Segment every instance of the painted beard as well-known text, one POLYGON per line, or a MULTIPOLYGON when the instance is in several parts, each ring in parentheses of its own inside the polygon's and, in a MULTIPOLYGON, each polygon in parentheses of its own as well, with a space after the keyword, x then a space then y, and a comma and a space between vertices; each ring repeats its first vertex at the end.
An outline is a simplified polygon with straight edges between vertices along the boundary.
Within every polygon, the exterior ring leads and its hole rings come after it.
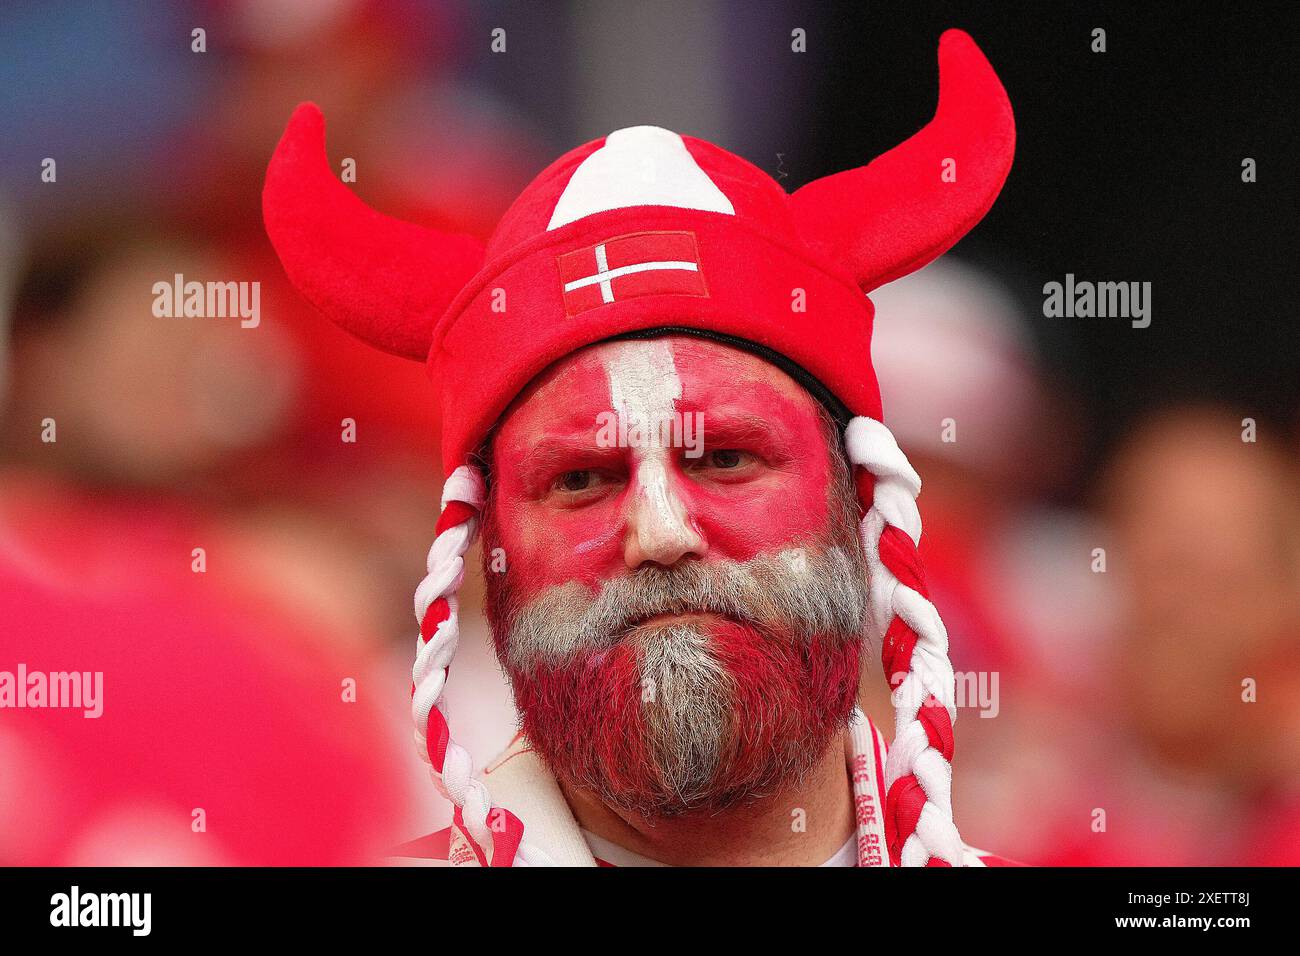
POLYGON ((740 562, 686 561, 670 567, 648 566, 607 582, 595 596, 577 582, 556 587, 522 607, 512 601, 509 575, 488 574, 488 613, 499 659, 510 678, 526 736, 556 774, 610 806, 649 818, 723 810, 751 803, 804 779, 845 725, 857 695, 861 636, 867 600, 863 563, 855 537, 841 544, 796 550, 740 562))

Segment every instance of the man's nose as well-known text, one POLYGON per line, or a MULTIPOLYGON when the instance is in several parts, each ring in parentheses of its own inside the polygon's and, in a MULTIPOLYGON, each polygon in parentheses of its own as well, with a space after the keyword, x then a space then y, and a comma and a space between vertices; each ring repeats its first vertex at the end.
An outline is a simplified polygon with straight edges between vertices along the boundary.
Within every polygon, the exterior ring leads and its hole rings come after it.
POLYGON ((691 517, 681 497, 668 463, 657 459, 646 459, 638 463, 631 490, 624 543, 625 564, 634 570, 647 562, 669 567, 685 557, 701 558, 707 551, 707 544, 691 517))

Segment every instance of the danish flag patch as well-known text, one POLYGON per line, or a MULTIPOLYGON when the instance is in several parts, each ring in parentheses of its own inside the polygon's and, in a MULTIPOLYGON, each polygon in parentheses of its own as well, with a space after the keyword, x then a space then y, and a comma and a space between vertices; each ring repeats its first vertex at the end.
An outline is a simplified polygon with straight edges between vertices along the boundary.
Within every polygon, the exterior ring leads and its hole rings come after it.
POLYGON ((707 296, 694 233, 687 231, 658 231, 622 235, 557 257, 566 315, 574 316, 601 305, 645 295, 672 294, 707 296))

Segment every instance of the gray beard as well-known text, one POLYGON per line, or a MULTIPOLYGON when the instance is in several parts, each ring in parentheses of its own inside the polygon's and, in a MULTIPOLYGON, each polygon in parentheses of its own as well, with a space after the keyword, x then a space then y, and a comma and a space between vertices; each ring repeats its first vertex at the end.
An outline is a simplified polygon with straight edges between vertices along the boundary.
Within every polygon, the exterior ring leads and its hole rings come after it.
POLYGON ((707 635, 694 626, 676 624, 634 632, 631 639, 641 643, 642 709, 655 764, 662 779, 667 806, 692 807, 707 799, 715 784, 730 731, 734 693, 732 678, 709 650, 707 635))
MULTIPOLYGON (((610 785, 618 776, 597 751, 577 743, 567 752, 557 752, 559 742, 533 739, 533 744, 557 773, 608 805, 655 819, 701 810, 714 812, 749 803, 803 780, 824 752, 830 735, 847 720, 849 701, 843 714, 821 714, 815 727, 746 694, 748 713, 741 714, 735 678, 712 646, 708 617, 645 623, 655 615, 709 613, 740 623, 757 635, 756 655, 767 645, 785 644, 786 672, 768 672, 785 686, 773 689, 772 702, 790 693, 810 693, 814 684, 807 656, 861 641, 868 603, 864 563, 856 542, 759 557, 743 563, 686 562, 672 567, 648 566, 605 583, 595 597, 577 581, 554 588, 511 614, 507 595, 498 590, 489 603, 499 657, 516 690, 549 669, 563 669, 579 656, 598 655, 624 643, 636 656, 640 717, 636 747, 653 766, 654 783, 630 794, 610 785), (760 758, 754 760, 752 724, 781 730, 760 758)), ((560 698, 548 697, 546 707, 590 713, 568 684, 560 698)))

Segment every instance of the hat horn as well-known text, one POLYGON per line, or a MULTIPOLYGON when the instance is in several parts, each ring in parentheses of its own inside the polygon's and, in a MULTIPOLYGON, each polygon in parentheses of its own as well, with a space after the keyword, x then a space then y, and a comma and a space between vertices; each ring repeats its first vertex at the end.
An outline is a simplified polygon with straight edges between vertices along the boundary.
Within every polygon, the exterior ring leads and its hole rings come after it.
POLYGON ((267 232, 292 283, 328 318, 363 340, 386 351, 419 360, 427 358, 434 324, 484 262, 484 245, 470 236, 445 233, 398 220, 373 210, 352 193, 331 171, 325 149, 324 118, 315 103, 302 103, 295 110, 269 164, 263 192, 263 214, 267 232))
POLYGON ((919 268, 949 249, 984 216, 995 200, 1010 169, 1015 145, 1014 119, 1006 93, 988 61, 970 37, 961 30, 948 30, 941 36, 939 48, 940 93, 935 116, 924 128, 868 165, 818 179, 797 190, 790 198, 798 230, 811 248, 849 267, 864 293, 919 268))

